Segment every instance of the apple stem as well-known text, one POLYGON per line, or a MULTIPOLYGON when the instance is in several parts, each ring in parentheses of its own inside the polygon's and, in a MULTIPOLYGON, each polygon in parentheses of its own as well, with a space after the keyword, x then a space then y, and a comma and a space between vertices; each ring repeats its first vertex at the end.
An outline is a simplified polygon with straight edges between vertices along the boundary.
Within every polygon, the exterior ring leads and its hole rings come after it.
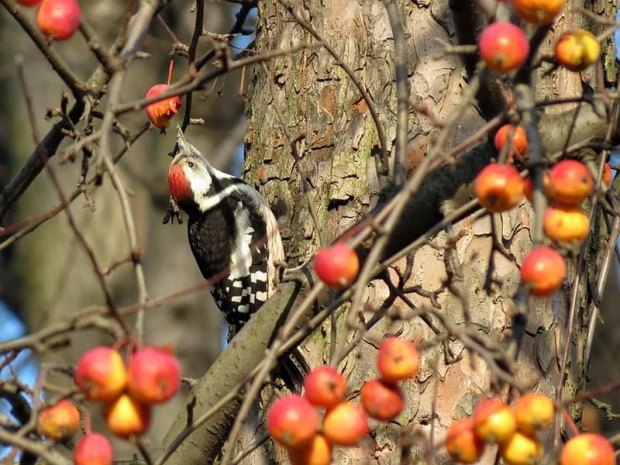
POLYGON ((573 436, 576 436, 580 434, 580 432, 575 424, 573 419, 568 413, 565 409, 562 412, 564 418, 566 422, 568 427, 572 433, 573 436))
POLYGON ((169 70, 167 83, 168 87, 170 84, 173 71, 174 64, 174 60, 175 59, 171 58, 169 66, 169 70))
POLYGON ((171 37, 174 43, 181 43, 181 42, 174 32, 170 29, 160 14, 159 15, 158 13, 157 18, 166 30, 171 37))
POLYGON ((85 433, 86 435, 90 435, 92 431, 91 428, 91 420, 89 415, 81 409, 80 408, 80 413, 83 413, 84 417, 84 425, 85 433))

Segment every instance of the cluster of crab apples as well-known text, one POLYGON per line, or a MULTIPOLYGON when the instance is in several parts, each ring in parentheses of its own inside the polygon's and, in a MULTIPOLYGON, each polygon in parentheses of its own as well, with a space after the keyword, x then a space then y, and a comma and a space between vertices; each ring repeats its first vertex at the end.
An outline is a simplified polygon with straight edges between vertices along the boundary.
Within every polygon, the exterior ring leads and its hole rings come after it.
MULTIPOLYGON (((479 460, 488 444, 497 444, 502 458, 507 465, 527 465, 540 462, 545 451, 537 435, 552 424, 556 411, 554 404, 546 395, 535 393, 528 393, 521 396, 511 407, 499 397, 481 400, 477 406, 472 417, 457 420, 449 427, 444 445, 453 461, 460 463, 472 463, 479 460)), ((604 436, 592 433, 577 434, 564 445, 560 454, 560 465, 613 465, 615 462, 613 446, 604 436)))
POLYGON ((420 352, 410 341, 397 337, 391 337, 384 340, 379 349, 377 357, 377 367, 381 377, 366 381, 360 391, 361 407, 352 401, 346 400, 347 386, 344 376, 331 366, 320 366, 311 371, 304 380, 304 396, 293 394, 282 397, 274 402, 269 409, 267 419, 267 428, 272 438, 287 448, 292 465, 329 465, 332 461, 332 446, 354 446, 369 433, 368 417, 383 421, 388 421, 398 416, 405 406, 405 399, 400 383, 417 375, 420 365, 420 352), (320 420, 319 410, 323 415, 320 420))
MULTIPOLYGON (((523 30, 510 22, 497 21, 488 25, 481 33, 478 39, 478 50, 481 58, 490 70, 501 73, 509 73, 522 67, 527 61, 530 55, 530 43, 523 30)), ((600 53, 600 45, 596 37, 586 30, 580 29, 565 32, 557 42, 555 48, 555 58, 558 64, 571 71, 583 71, 598 60, 600 53)), ((567 0, 512 0, 511 3, 515 12, 520 19, 526 22, 541 25, 548 25, 552 23, 562 10, 567 0)))
POLYGON ((71 38, 78 29, 81 23, 81 10, 79 5, 76 0, 15 0, 18 4, 28 7, 33 7, 40 5, 37 11, 36 18, 37 25, 42 33, 54 40, 61 41, 71 38))
MULTIPOLYGON (((561 247, 569 247, 579 245, 587 238, 590 230, 590 222, 587 213, 579 206, 591 193, 594 187, 593 178, 586 164, 574 159, 564 159, 555 164, 548 170, 541 171, 540 189, 544 194, 548 202, 543 219, 544 234, 555 244, 561 247)), ((508 164, 490 163, 477 176, 474 183, 474 190, 481 204, 490 212, 499 213, 508 211, 520 204, 524 196, 533 203, 534 183, 530 177, 523 179, 517 169, 508 164)), ((558 289, 566 275, 566 267, 564 259, 560 253, 552 247, 544 246, 533 249, 524 259, 521 269, 521 279, 528 293, 534 296, 541 297, 550 295, 558 289)), ((527 139, 524 130, 518 126, 505 125, 496 133, 495 142, 498 151, 505 150, 504 144, 511 143, 510 151, 523 158, 527 150, 527 139)), ((611 181, 611 167, 606 163, 602 181, 608 185, 611 181)))
MULTIPOLYGON (((127 367, 119 352, 109 347, 100 346, 86 351, 78 361, 75 372, 75 383, 79 390, 87 400, 101 403, 104 420, 108 431, 121 438, 127 438, 144 434, 150 426, 151 406, 165 402, 173 397, 179 389, 181 372, 177 359, 166 349, 152 346, 136 350, 129 358, 127 367)), ((38 431, 46 438, 57 441, 64 441, 74 436, 80 428, 80 413, 77 407, 68 400, 62 399, 54 405, 41 410, 38 417, 38 431)), ((88 420, 85 434, 80 440, 74 449, 74 464, 79 465, 107 465, 112 463, 113 457, 112 448, 107 438, 100 434, 91 432, 88 420)))

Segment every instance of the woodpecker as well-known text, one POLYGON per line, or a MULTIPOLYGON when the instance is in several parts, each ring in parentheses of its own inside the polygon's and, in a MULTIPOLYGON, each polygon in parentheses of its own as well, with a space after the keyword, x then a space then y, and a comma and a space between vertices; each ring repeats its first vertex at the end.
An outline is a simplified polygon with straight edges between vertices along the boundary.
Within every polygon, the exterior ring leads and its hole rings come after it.
POLYGON ((174 200, 188 215, 188 234, 190 247, 199 268, 204 278, 214 280, 211 292, 217 305, 224 314, 229 326, 229 341, 275 291, 277 266, 284 261, 284 251, 276 219, 264 198, 253 188, 242 180, 214 168, 195 146, 188 142, 179 128, 177 139, 177 153, 170 166, 168 177, 170 192, 174 200))

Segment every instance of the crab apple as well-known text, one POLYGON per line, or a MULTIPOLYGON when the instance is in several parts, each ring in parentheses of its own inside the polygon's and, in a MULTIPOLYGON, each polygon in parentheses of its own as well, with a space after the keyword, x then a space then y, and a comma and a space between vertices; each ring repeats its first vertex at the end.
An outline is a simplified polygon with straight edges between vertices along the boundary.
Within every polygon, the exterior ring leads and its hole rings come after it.
POLYGON ((58 402, 54 405, 43 409, 39 412, 37 428, 40 433, 47 438, 59 441, 73 437, 78 432, 80 424, 80 414, 78 409, 75 405, 68 401, 63 399, 58 402))
POLYGON ((499 21, 492 23, 485 27, 478 39, 478 47, 481 58, 490 70, 502 73, 506 73, 519 68, 524 64, 528 56, 530 48, 529 42, 524 32, 512 23, 499 21))
POLYGON ((304 382, 305 396, 314 406, 330 408, 335 406, 343 400, 346 390, 346 382, 344 376, 331 366, 319 366, 306 375, 304 382))
POLYGON ((612 178, 611 167, 609 163, 605 163, 604 165, 604 169, 602 178, 603 182, 607 185, 610 185, 612 178))
POLYGON ((123 394, 119 398, 112 402, 105 405, 103 411, 106 426, 110 432, 119 437, 126 438, 133 435, 139 436, 145 433, 148 429, 150 425, 151 415, 150 407, 139 403, 127 394, 123 394))
POLYGON ((510 141, 511 147, 511 152, 514 151, 522 157, 526 154, 528 146, 527 136, 525 130, 519 126, 514 126, 507 124, 499 128, 494 139, 494 144, 497 150, 501 151, 505 144, 510 133, 512 127, 514 127, 512 137, 510 141))
POLYGON ((554 405, 550 398, 542 394, 536 393, 526 393, 518 399, 513 408, 517 425, 517 430, 528 436, 532 436, 536 433, 548 427, 551 423, 553 419, 555 411, 554 405))
POLYGON ((358 406, 351 402, 343 402, 326 412, 323 422, 323 433, 325 437, 330 443, 345 446, 352 446, 368 434, 369 428, 367 418, 363 410, 358 406))
POLYGON ((16 0, 17 3, 23 6, 30 7, 32 7, 37 5, 42 1, 40 0, 16 0))
POLYGON ((503 165, 496 163, 492 163, 483 168, 474 181, 474 190, 481 204, 489 211, 497 213, 508 211, 518 205, 523 197, 524 193, 524 182, 519 173, 514 167, 507 165, 503 165))
POLYGON ((81 12, 80 7, 76 0, 43 0, 37 12, 36 20, 39 28, 43 34, 59 41, 67 40, 76 32, 80 25, 81 21, 81 12))
POLYGON ((127 383, 127 374, 123 360, 120 354, 116 351, 108 347, 102 346, 91 349, 82 355, 77 364, 75 375, 75 381, 77 386, 85 395, 89 400, 109 402, 117 398, 125 388, 127 383))
POLYGON ((133 398, 144 404, 153 404, 165 402, 173 397, 180 387, 181 371, 179 363, 175 357, 167 350, 157 347, 147 347, 135 352, 128 363, 128 391, 133 398))
MULTIPOLYGON (((544 170, 546 171, 542 171, 542 177, 543 187, 544 193, 548 200, 553 200, 553 193, 550 182, 550 177, 548 171, 544 170)), ((524 193, 527 199, 531 203, 533 203, 533 192, 534 190, 532 178, 529 175, 524 181, 524 193)))
POLYGON ((473 463, 479 460, 484 451, 485 446, 485 442, 475 434, 474 427, 474 420, 470 418, 463 418, 452 423, 447 432, 445 443, 445 447, 453 461, 461 463, 473 463))
POLYGON ((561 254, 554 250, 548 247, 539 247, 531 251, 524 260, 521 267, 521 279, 525 287, 529 294, 538 297, 542 297, 550 295, 558 289, 566 275, 566 266, 565 261, 561 254))
POLYGON ((346 244, 342 243, 337 243, 330 247, 321 248, 317 253, 314 260, 314 267, 317 275, 328 287, 338 289, 345 287, 352 283, 357 277, 359 270, 359 259, 353 248, 346 244))
POLYGON ((595 36, 588 31, 579 28, 578 30, 568 31, 562 35, 556 44, 555 49, 555 56, 559 63, 570 71, 580 72, 586 69, 597 61, 600 55, 600 45, 595 36))
POLYGON ((506 442, 500 444, 500 453, 504 461, 508 465, 529 465, 539 463, 542 458, 544 450, 542 444, 534 438, 516 431, 506 442))
POLYGON ((391 382, 395 382, 415 377, 419 371, 420 365, 420 353, 416 346, 410 341, 399 337, 389 337, 383 341, 379 348, 377 356, 377 367, 383 379, 391 382))
POLYGON ((113 461, 113 452, 111 444, 105 436, 93 432, 82 437, 76 446, 73 453, 73 460, 75 465, 111 465, 113 461))
MULTIPOLYGON (((147 115, 147 117, 153 126, 159 129, 164 129, 170 127, 170 120, 177 114, 183 103, 181 97, 177 95, 175 95, 146 106, 145 110, 147 115)), ((146 95, 147 99, 154 97, 170 89, 170 86, 166 84, 156 84, 150 88, 146 95)))
POLYGON ((591 192, 593 188, 593 179, 586 165, 577 160, 567 159, 559 162, 552 167, 550 171, 550 184, 554 195, 554 199, 561 203, 568 204, 577 204, 584 200, 591 192))
POLYGON ((511 408, 500 398, 482 399, 473 413, 474 429, 477 436, 485 441, 501 443, 505 442, 516 432, 516 422, 514 414, 511 408))
POLYGON ((593 433, 584 433, 574 437, 564 444, 560 456, 560 465, 613 465, 616 463, 613 446, 604 436, 593 433))
POLYGON ((545 212, 543 220, 543 227, 545 235, 554 241, 566 243, 581 243, 587 238, 590 231, 590 224, 588 216, 579 206, 558 204, 548 206, 545 212))
POLYGON ((331 464, 332 456, 332 447, 331 445, 322 434, 317 434, 307 443, 297 447, 289 448, 289 457, 292 465, 327 465, 331 464))
POLYGON ((392 419, 399 415, 405 405, 405 399, 401 388, 397 385, 381 379, 374 379, 365 382, 360 391, 361 401, 362 406, 369 416, 378 420, 387 421, 392 419))
POLYGON ((513 0, 512 3, 516 13, 522 19, 528 22, 536 24, 550 24, 559 14, 563 8, 567 0, 513 0))
POLYGON ((315 409, 308 400, 298 395, 287 395, 273 402, 268 412, 267 419, 267 428, 271 437, 286 447, 295 447, 308 442, 317 434, 318 419, 318 415, 315 409))

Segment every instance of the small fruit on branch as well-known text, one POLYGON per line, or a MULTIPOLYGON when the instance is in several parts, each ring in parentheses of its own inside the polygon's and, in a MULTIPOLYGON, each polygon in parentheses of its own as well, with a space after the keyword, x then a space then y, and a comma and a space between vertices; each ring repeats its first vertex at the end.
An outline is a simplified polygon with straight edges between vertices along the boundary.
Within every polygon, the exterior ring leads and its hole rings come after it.
POLYGON ((499 153, 501 152, 505 144, 512 128, 514 127, 512 137, 510 141, 508 141, 511 145, 512 150, 516 151, 516 153, 522 157, 526 154, 528 147, 527 135, 524 129, 519 126, 514 126, 507 124, 499 128, 494 139, 494 144, 499 153))
POLYGON ((54 405, 43 409, 39 412, 37 428, 42 435, 49 439, 60 441, 73 437, 79 431, 80 421, 80 414, 77 407, 67 400, 63 399, 54 405))
POLYGON ((74 465, 112 465, 113 459, 113 451, 109 441, 104 435, 93 433, 83 436, 76 446, 73 455, 74 465))
POLYGON ((58 41, 66 40, 72 37, 79 27, 81 22, 81 12, 80 7, 76 0, 43 0, 37 12, 36 20, 38 26, 42 33, 58 41))
POLYGON ((588 216, 579 206, 558 204, 548 206, 545 212, 543 220, 543 227, 545 235, 556 242, 567 243, 581 243, 588 237, 590 230, 590 224, 588 216))
POLYGON ((368 420, 363 410, 357 405, 351 402, 342 402, 335 407, 327 411, 323 421, 323 433, 327 440, 334 444, 345 446, 355 446, 369 431, 368 420))
POLYGON ((487 65, 488 68, 499 73, 507 73, 523 66, 529 54, 530 46, 529 42, 524 32, 512 23, 499 21, 492 23, 485 27, 478 39, 478 47, 481 58, 487 65))
POLYGON ((314 406, 329 408, 333 407, 344 400, 346 389, 346 382, 344 376, 334 368, 329 366, 319 366, 306 375, 304 382, 305 396, 314 406))
POLYGON ((102 346, 91 349, 82 355, 77 364, 75 375, 75 381, 77 386, 85 395, 89 400, 109 402, 118 398, 125 388, 127 383, 127 374, 123 360, 120 354, 116 351, 108 347, 102 346))
POLYGON ((452 423, 448 430, 445 443, 446 449, 453 461, 460 463, 473 463, 479 460, 484 451, 485 445, 485 441, 476 435, 474 429, 474 420, 470 418, 463 418, 452 423))
POLYGON ((42 1, 40 0, 16 0, 17 3, 23 6, 30 7, 32 7, 37 5, 42 1))
POLYGON ((544 450, 542 444, 534 438, 518 432, 516 432, 509 440, 504 443, 500 444, 500 453, 504 461, 508 465, 528 465, 540 463, 544 450))
POLYGON ((132 398, 144 404, 155 404, 165 402, 172 398, 177 392, 180 386, 181 372, 179 362, 169 351, 158 347, 146 347, 135 352, 131 357, 128 366, 128 390, 132 398))
POLYGON ((317 433, 318 421, 318 415, 315 409, 307 399, 297 395, 287 395, 275 401, 269 409, 267 417, 267 428, 272 438, 287 447, 297 447, 303 444, 307 444, 314 438, 317 433))
POLYGON ((512 3, 517 14, 522 19, 531 23, 543 25, 550 24, 559 14, 562 10, 567 0, 513 0, 512 3))
POLYGON ((417 375, 420 367, 420 353, 416 346, 410 341, 400 337, 389 337, 383 341, 379 348, 377 356, 377 367, 383 379, 391 382, 395 382, 413 378, 417 375))
POLYGON ((318 434, 308 442, 298 447, 289 448, 289 457, 292 465, 328 465, 332 463, 332 447, 331 445, 322 434, 318 434))
POLYGON ((314 260, 314 268, 317 275, 328 287, 339 289, 343 288, 351 284, 357 277, 359 270, 359 259, 353 248, 346 244, 342 243, 337 243, 330 247, 321 248, 317 253, 314 260))
POLYGON ((524 260, 521 267, 521 279, 526 289, 530 295, 540 297, 549 296, 558 289, 566 275, 566 266, 565 261, 561 254, 554 250, 548 247, 539 247, 531 251, 524 260))
POLYGON ((558 202, 566 204, 577 204, 585 200, 592 191, 594 183, 589 170, 586 165, 579 161, 571 159, 565 159, 555 164, 550 171, 550 185, 554 199, 558 202))
MULTIPOLYGON (((160 129, 164 129, 170 127, 170 121, 178 112, 182 105, 182 100, 180 96, 175 95, 146 106, 146 111, 147 117, 153 126, 160 129)), ((150 88, 146 95, 147 99, 154 97, 170 89, 170 86, 166 84, 157 84, 150 88)))
POLYGON ((615 465, 616 463, 613 446, 605 437, 599 434, 591 433, 584 433, 574 437, 564 444, 560 456, 560 465, 615 465))
POLYGON ((103 415, 105 420, 106 426, 110 432, 119 437, 126 438, 133 435, 139 436, 145 433, 148 429, 150 425, 151 415, 150 407, 139 403, 126 394, 123 394, 116 400, 104 406, 103 415))
POLYGON ((480 202, 485 208, 491 212, 497 213, 509 211, 520 203, 524 194, 524 182, 519 173, 514 167, 507 165, 503 165, 496 163, 491 163, 484 168, 477 176, 474 182, 474 190, 480 202))
POLYGON ((517 400, 513 407, 518 431, 529 436, 533 436, 538 432, 548 427, 552 422, 555 412, 555 408, 553 403, 550 398, 545 395, 537 393, 526 393, 517 400))
POLYGON ((374 379, 365 382, 360 391, 361 401, 362 406, 367 414, 371 417, 383 421, 388 421, 398 416, 405 406, 405 399, 401 388, 396 384, 379 379, 374 379))
POLYGON ((473 416, 475 433, 480 438, 486 441, 491 442, 503 443, 509 440, 514 434, 516 430, 516 421, 512 409, 499 397, 481 400, 475 410, 473 416))
POLYGON ((600 45, 595 36, 588 31, 579 28, 578 30, 568 31, 562 35, 556 44, 555 51, 556 58, 561 65, 572 71, 578 72, 586 69, 595 63, 599 59, 600 53, 600 45))

